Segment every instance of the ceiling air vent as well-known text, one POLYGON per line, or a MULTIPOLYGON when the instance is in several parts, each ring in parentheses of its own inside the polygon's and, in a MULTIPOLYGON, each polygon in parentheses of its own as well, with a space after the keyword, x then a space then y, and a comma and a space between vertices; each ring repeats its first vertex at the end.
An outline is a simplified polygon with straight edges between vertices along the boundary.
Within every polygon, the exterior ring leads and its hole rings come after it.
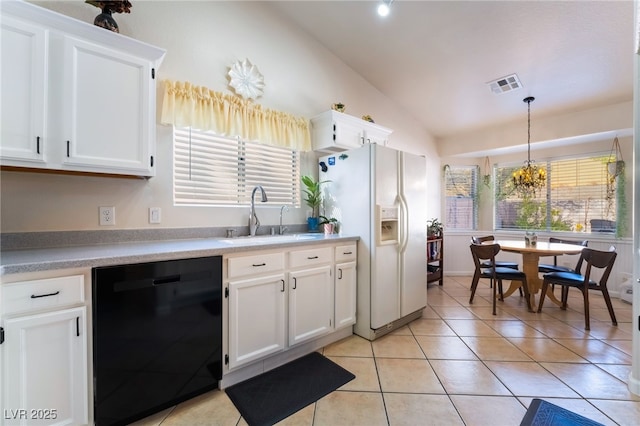
POLYGON ((520 89, 522 85, 517 75, 516 74, 512 74, 487 83, 486 83, 494 94, 501 94, 515 90, 520 89))

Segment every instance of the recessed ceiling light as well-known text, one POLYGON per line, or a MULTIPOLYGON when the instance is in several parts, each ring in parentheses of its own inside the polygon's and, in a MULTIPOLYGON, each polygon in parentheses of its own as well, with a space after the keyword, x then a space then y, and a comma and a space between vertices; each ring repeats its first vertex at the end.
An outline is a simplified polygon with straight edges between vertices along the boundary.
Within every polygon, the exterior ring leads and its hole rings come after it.
POLYGON ((517 75, 516 74, 512 74, 486 83, 494 94, 501 94, 522 88, 523 87, 517 75))
POLYGON ((382 17, 386 17, 390 12, 390 6, 393 1, 394 0, 382 0, 377 9, 377 13, 382 17))

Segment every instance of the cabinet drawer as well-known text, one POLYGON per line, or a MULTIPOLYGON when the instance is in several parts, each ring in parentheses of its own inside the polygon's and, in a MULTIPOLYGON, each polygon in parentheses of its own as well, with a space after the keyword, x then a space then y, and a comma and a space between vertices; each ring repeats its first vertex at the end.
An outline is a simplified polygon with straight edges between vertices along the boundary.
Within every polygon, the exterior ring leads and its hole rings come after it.
POLYGON ((290 268, 296 268, 326 263, 330 263, 332 260, 332 247, 323 247, 317 248, 293 251, 289 253, 290 268))
POLYGON ((284 253, 266 253, 264 254, 258 254, 249 256, 230 258, 228 259, 227 278, 232 278, 257 274, 279 271, 284 269, 284 253))
POLYGON ((336 263, 356 260, 357 256, 357 248, 356 244, 348 244, 350 245, 337 246, 335 249, 335 261, 336 263))
POLYGON ((84 275, 77 275, 75 276, 59 277, 55 278, 20 282, 2 285, 0 289, 2 293, 1 304, 3 314, 9 314, 61 307, 84 302, 85 298, 84 291, 84 275))

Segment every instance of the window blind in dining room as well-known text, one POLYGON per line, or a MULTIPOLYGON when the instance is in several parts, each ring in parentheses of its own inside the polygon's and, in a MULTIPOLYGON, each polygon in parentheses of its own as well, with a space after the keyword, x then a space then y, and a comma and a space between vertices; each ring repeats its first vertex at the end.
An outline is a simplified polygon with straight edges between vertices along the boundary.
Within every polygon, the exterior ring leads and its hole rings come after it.
POLYGON ((477 166, 446 166, 445 177, 445 216, 443 222, 446 229, 473 230, 477 228, 478 181, 479 169, 477 166))
POLYGON ((299 206, 300 188, 299 153, 293 149, 262 144, 237 138, 222 137, 211 133, 188 128, 174 128, 174 205, 249 205, 252 189, 260 184, 268 195, 268 204, 299 206))
POLYGON ((573 158, 551 159, 537 164, 547 170, 547 184, 536 195, 528 198, 521 198, 512 188, 511 177, 514 170, 520 166, 502 165, 496 168, 496 205, 495 216, 497 229, 533 229, 553 231, 601 232, 601 228, 594 228, 595 224, 606 223, 613 227, 605 231, 614 232, 618 215, 617 196, 617 182, 608 173, 607 164, 614 159, 608 154, 573 158))

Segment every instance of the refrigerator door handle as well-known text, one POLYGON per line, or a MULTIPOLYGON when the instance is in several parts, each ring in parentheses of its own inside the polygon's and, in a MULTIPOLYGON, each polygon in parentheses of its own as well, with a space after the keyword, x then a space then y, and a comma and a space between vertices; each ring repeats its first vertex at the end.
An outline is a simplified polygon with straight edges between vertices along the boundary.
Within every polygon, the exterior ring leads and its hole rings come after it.
POLYGON ((405 253, 408 243, 408 205, 405 197, 404 178, 404 157, 402 151, 398 155, 398 170, 399 174, 398 179, 398 195, 400 211, 399 214, 399 252, 401 255, 405 253))
POLYGON ((408 209, 406 200, 402 193, 399 197, 400 212, 399 235, 399 252, 404 253, 407 247, 408 243, 408 209))

